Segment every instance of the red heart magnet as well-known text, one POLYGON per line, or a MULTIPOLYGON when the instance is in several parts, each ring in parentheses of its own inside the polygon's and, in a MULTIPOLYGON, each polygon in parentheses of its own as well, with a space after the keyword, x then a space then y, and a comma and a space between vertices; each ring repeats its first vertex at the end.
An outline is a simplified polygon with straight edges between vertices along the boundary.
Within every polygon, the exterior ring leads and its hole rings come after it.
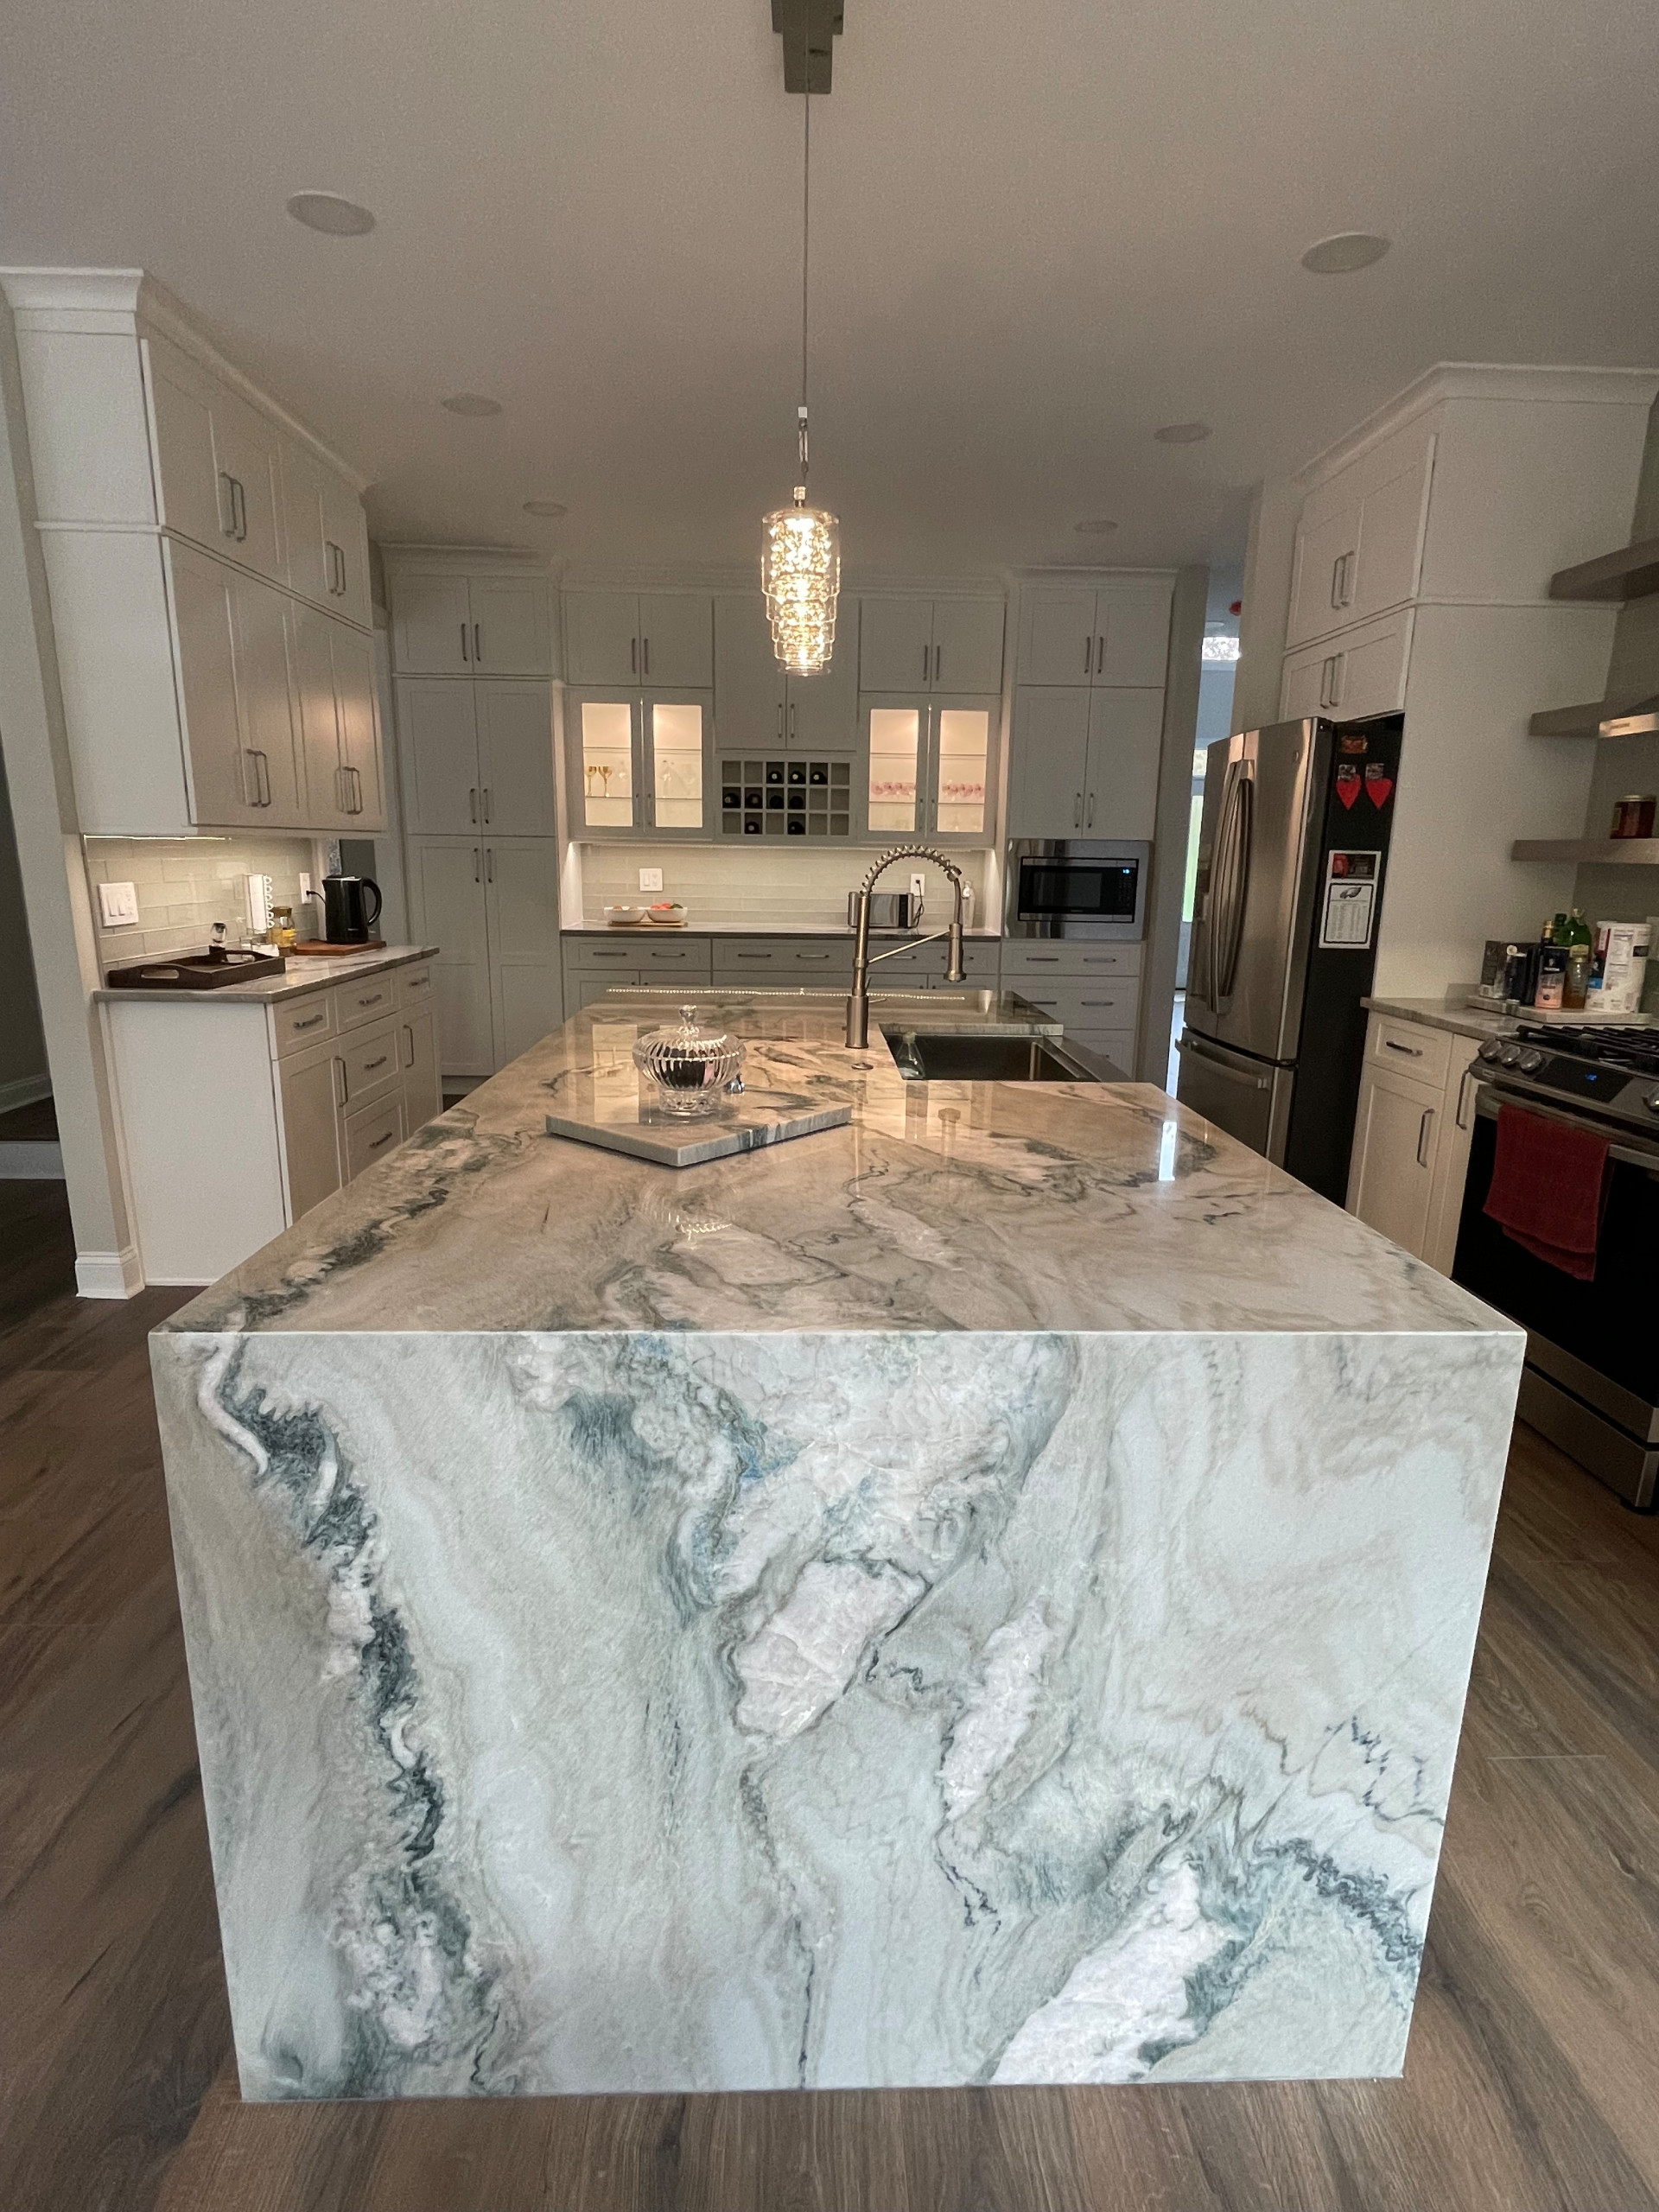
POLYGON ((1351 762, 1341 762, 1337 767, 1334 781, 1335 794, 1345 809, 1351 810, 1360 795, 1361 779, 1358 768, 1351 762))
POLYGON ((1394 782, 1383 762, 1367 763, 1364 772, 1365 788, 1374 804, 1380 810, 1387 802, 1394 787, 1394 782))

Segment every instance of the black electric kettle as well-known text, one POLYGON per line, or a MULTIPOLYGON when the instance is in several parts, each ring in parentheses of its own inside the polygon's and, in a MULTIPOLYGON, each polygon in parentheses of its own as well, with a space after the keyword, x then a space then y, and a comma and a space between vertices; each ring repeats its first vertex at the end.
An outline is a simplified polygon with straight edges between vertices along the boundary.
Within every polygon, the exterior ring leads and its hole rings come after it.
POLYGON ((325 940, 331 944, 366 944, 378 919, 382 906, 381 893, 374 880, 350 875, 331 875, 321 878, 325 940))

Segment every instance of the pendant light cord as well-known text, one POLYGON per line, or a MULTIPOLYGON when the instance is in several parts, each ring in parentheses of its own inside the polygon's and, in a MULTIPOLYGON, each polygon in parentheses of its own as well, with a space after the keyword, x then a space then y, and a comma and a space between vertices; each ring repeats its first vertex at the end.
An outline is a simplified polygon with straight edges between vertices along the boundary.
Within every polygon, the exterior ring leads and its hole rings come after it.
POLYGON ((801 396, 798 413, 800 473, 804 491, 807 481, 809 467, 807 416, 808 390, 808 292, 810 255, 810 56, 808 22, 810 7, 802 5, 804 115, 802 315, 801 328, 801 396))

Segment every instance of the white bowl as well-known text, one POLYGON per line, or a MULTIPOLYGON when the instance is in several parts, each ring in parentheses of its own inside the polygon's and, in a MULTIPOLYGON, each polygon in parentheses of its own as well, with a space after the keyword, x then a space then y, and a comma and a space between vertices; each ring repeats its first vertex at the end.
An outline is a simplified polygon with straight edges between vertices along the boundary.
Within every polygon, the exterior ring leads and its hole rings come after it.
POLYGON ((605 921, 609 925, 632 925, 639 923, 645 918, 645 910, 637 906, 625 905, 609 905, 602 910, 605 921))

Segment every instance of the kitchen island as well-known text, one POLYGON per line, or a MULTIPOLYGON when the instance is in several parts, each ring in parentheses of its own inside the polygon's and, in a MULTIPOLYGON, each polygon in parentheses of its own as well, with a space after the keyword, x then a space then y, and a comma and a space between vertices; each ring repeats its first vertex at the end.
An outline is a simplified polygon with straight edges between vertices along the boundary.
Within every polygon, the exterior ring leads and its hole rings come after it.
POLYGON ((749 1039, 748 1081, 852 1104, 845 1127, 680 1172, 544 1135, 550 1101, 672 1010, 672 994, 621 993, 569 1022, 176 1315, 151 1342, 241 2085, 258 2099, 1392 2075, 1402 2068, 1521 1360, 1517 1330, 1148 1085, 906 1083, 880 1027, 1043 1032, 1020 1001, 943 991, 874 1001, 871 1047, 845 1049, 839 997, 811 993, 699 1000, 749 1039))

